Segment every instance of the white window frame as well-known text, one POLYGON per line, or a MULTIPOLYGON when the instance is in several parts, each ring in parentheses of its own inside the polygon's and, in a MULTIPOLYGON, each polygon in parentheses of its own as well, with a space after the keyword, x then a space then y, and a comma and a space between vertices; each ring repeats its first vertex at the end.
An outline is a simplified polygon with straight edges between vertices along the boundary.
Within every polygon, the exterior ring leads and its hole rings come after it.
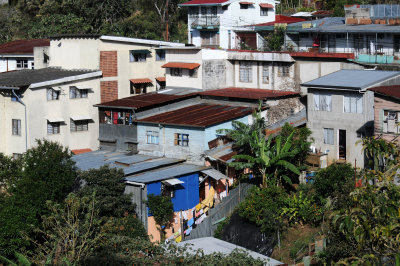
POLYGON ((269 78, 270 80, 269 73, 269 65, 263 65, 262 68, 262 83, 265 84, 269 84, 269 78))
POLYGON ((159 131, 149 130, 147 130, 146 133, 146 144, 152 144, 159 145, 159 131))
POLYGON ((323 128, 323 134, 324 144, 333 145, 334 145, 334 129, 332 128, 323 128))
POLYGON ((12 119, 12 135, 15 136, 21 136, 21 120, 19 119, 12 119))
POLYGON ((239 64, 239 81, 245 83, 251 83, 252 81, 252 72, 253 66, 252 62, 244 61, 240 61, 239 64))
POLYGON ((313 100, 314 110, 317 111, 326 111, 331 112, 332 110, 332 95, 328 93, 322 93, 314 92, 313 95, 313 100))
POLYGON ((343 112, 346 113, 353 113, 362 114, 363 112, 363 95, 344 95, 343 98, 343 112))
POLYGON ((28 69, 29 65, 29 63, 27 59, 16 59, 16 68, 19 69, 28 69))

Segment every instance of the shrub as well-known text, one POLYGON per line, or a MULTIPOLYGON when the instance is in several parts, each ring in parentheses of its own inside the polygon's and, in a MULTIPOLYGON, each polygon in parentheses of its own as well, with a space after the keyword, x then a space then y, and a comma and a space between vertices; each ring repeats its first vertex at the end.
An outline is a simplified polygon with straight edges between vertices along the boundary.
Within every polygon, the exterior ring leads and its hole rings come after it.
POLYGON ((308 223, 312 225, 318 225, 322 220, 324 210, 313 201, 313 199, 304 194, 302 191, 299 192, 289 197, 286 201, 286 206, 282 208, 281 213, 282 217, 286 218, 289 224, 303 224, 308 223))
POLYGON ((349 192, 354 188, 354 168, 349 164, 333 164, 325 169, 320 170, 317 174, 315 178, 315 182, 314 186, 318 195, 322 197, 334 197, 337 193, 341 193, 348 192, 348 188, 350 185, 351 189, 349 192))
POLYGON ((170 197, 159 195, 149 194, 151 195, 148 195, 147 205, 149 208, 150 213, 152 214, 156 223, 159 227, 158 229, 160 232, 161 239, 162 241, 165 235, 165 227, 167 227, 170 223, 174 215, 173 204, 170 197))

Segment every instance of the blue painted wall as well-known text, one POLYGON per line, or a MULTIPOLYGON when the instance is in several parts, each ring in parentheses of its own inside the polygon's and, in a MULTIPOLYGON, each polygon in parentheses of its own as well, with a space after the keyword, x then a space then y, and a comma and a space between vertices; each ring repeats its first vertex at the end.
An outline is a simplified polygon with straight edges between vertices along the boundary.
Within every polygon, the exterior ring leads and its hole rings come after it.
MULTIPOLYGON (((183 210, 187 210, 193 207, 199 203, 199 173, 194 173, 194 174, 177 177, 175 177, 185 183, 175 186, 175 195, 173 199, 172 197, 172 202, 174 207, 174 211, 177 212, 183 210)), ((156 182, 147 184, 147 194, 161 195, 161 182, 156 182)), ((149 211, 148 212, 148 216, 152 216, 149 211)))

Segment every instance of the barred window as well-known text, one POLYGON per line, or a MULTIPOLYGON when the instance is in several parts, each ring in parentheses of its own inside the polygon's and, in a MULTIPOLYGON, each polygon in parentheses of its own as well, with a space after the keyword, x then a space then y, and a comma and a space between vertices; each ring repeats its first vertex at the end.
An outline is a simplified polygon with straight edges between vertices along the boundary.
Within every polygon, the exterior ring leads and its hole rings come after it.
POLYGON ((51 88, 48 88, 47 91, 47 100, 50 101, 54 100, 58 100, 59 98, 60 91, 57 91, 51 88))
POLYGON ((21 120, 19 119, 12 119, 12 135, 19 136, 21 136, 21 120))
POLYGON ((263 65, 262 74, 262 83, 267 84, 269 84, 269 66, 267 65, 263 65))
POLYGON ((279 66, 278 71, 278 76, 281 77, 289 77, 290 73, 290 67, 288 66, 279 66))
POLYGON ((88 89, 78 89, 77 87, 73 86, 71 86, 70 89, 70 99, 83 98, 87 98, 88 96, 88 89))
POLYGON ((175 137, 174 144, 177 146, 188 146, 189 144, 189 134, 185 134, 175 133, 175 137))
POLYGON ((61 133, 60 132, 60 123, 58 122, 54 123, 48 122, 47 125, 47 131, 48 135, 57 134, 61 133))
POLYGON ((240 62, 239 72, 239 76, 240 82, 244 82, 248 83, 252 82, 252 66, 251 62, 240 62))
POLYGON ((71 119, 70 122, 70 131, 73 132, 88 131, 88 120, 81 120, 75 121, 71 119))

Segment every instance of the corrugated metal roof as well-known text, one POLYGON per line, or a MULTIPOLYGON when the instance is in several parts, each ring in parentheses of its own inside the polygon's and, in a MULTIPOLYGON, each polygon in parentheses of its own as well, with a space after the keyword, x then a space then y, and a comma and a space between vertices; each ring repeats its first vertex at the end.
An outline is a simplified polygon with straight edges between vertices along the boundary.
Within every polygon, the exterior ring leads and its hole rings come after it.
POLYGON ((160 181, 193 173, 202 171, 203 170, 209 168, 209 167, 195 165, 189 164, 181 164, 159 169, 150 171, 125 178, 126 182, 127 181, 142 183, 146 183, 144 184, 160 181))
POLYGON ((289 54, 293 57, 302 57, 321 58, 328 58, 347 59, 355 59, 355 54, 353 53, 327 53, 309 52, 290 52, 289 54))
POLYGON ((33 54, 34 47, 37 47, 50 46, 50 40, 48 39, 33 39, 31 40, 18 40, 6 43, 0 45, 0 54, 6 55, 7 54, 33 54))
POLYGON ((224 3, 229 2, 229 0, 191 0, 193 1, 190 1, 180 4, 180 6, 199 5, 220 5, 224 3))
POLYGON ((100 104, 94 106, 101 107, 114 107, 138 109, 150 107, 154 107, 157 105, 184 99, 194 97, 198 94, 191 94, 193 93, 181 95, 168 94, 153 92, 152 93, 148 93, 129 97, 121 99, 100 104))
POLYGON ((306 124, 307 120, 306 110, 305 108, 299 112, 292 115, 273 124, 267 126, 267 130, 266 131, 267 135, 274 134, 280 131, 281 131, 282 127, 287 123, 294 127, 298 127, 306 124))
POLYGON ((276 15, 275 17, 275 21, 271 22, 265 23, 256 24, 255 27, 256 25, 256 30, 261 30, 257 27, 268 26, 273 26, 276 24, 289 24, 299 22, 306 21, 306 20, 302 18, 298 18, 281 15, 276 15))
POLYGON ((205 151, 205 155, 209 157, 214 160, 220 160, 225 162, 229 162, 233 161, 232 157, 238 153, 232 150, 232 143, 227 143, 227 144, 213 148, 209 150, 205 151))
POLYGON ((394 85, 390 86, 382 86, 370 88, 368 90, 374 91, 376 93, 381 94, 392 97, 400 99, 400 85, 394 85))
POLYGON ((188 69, 192 70, 200 66, 200 64, 199 63, 195 63, 179 62, 169 62, 163 65, 162 64, 162 68, 179 68, 188 69))
POLYGON ((139 84, 148 83, 152 83, 152 80, 148 78, 142 78, 140 79, 130 79, 130 82, 134 84, 139 84))
POLYGON ((139 162, 141 163, 136 163, 126 168, 122 168, 126 176, 131 175, 158 168, 167 166, 184 162, 185 160, 178 159, 164 158, 158 158, 156 159, 152 159, 147 161, 139 162))
POLYGON ((210 169, 202 170, 201 172, 205 174, 218 181, 218 180, 223 179, 228 179, 228 177, 215 169, 211 168, 210 169))
POLYGON ((265 89, 247 88, 242 88, 232 87, 228 88, 206 91, 199 93, 205 96, 212 96, 225 97, 234 98, 251 99, 255 100, 262 99, 264 100, 270 98, 276 98, 295 95, 300 94, 297 92, 289 91, 269 90, 265 89))
POLYGON ((205 127, 225 122, 251 114, 253 111, 253 109, 249 107, 237 107, 220 105, 204 104, 199 104, 187 107, 168 112, 145 118, 136 121, 139 123, 146 123, 159 124, 180 126, 205 127))
POLYGON ((358 90, 367 88, 375 84, 383 81, 390 78, 400 75, 400 72, 390 71, 363 70, 362 70, 341 70, 304 83, 300 86, 310 87, 331 88, 353 89, 358 90))

